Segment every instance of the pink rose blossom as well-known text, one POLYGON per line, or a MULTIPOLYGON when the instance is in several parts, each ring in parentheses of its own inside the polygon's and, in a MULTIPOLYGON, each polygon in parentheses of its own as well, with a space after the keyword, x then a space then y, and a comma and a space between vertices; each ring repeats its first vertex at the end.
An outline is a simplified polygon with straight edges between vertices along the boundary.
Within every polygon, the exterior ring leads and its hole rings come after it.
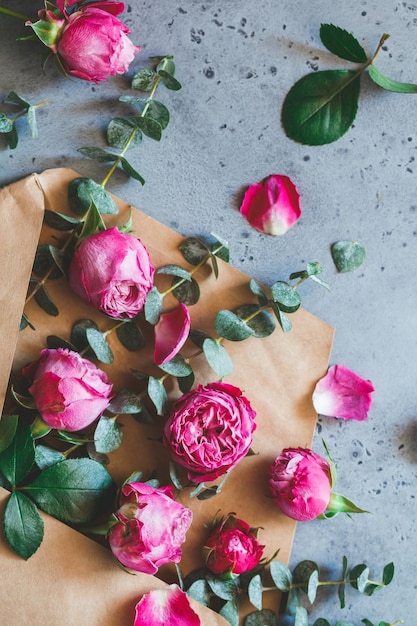
POLYGON ((258 564, 262 557, 264 546, 260 545, 253 530, 246 522, 231 514, 215 526, 211 531, 205 542, 204 551, 206 555, 206 564, 208 569, 214 574, 219 575, 227 573, 240 574, 251 570, 258 564))
POLYGON ((185 540, 185 535, 192 522, 192 511, 173 499, 173 487, 169 486, 157 488, 152 487, 144 483, 126 483, 122 488, 119 502, 120 508, 115 512, 116 523, 111 526, 108 537, 111 550, 121 564, 130 569, 148 574, 155 574, 161 565, 172 562, 179 562, 181 558, 181 546, 185 540))
POLYGON ((255 429, 255 413, 248 400, 237 387, 221 382, 198 387, 183 395, 174 405, 165 422, 163 437, 164 444, 170 449, 173 459, 188 470, 188 478, 195 483, 214 480, 234 467, 248 452, 252 442, 252 434, 255 429))
POLYGON ((68 278, 70 286, 74 292, 91 305, 113 318, 133 318, 142 310, 148 293, 153 285, 154 268, 150 260, 148 252, 140 240, 129 234, 122 233, 116 227, 97 233, 85 239, 75 251, 70 265, 68 278))
POLYGON ((171 584, 165 589, 155 589, 144 595, 136 606, 136 613, 134 626, 200 626, 201 622, 199 617, 192 608, 187 594, 180 589, 177 585, 171 584))
POLYGON ((263 182, 251 185, 246 192, 241 206, 240 211, 253 227, 264 233, 277 236, 285 233, 299 218, 301 214, 301 210, 299 200, 299 194, 294 184, 288 176, 278 175, 270 175, 263 182))
POLYGON ((157 365, 161 365, 172 359, 181 349, 185 342, 188 336, 190 328, 190 317, 188 309, 186 305, 182 303, 177 308, 169 312, 162 314, 154 329, 155 337, 154 361, 157 365))
POLYGON ((330 367, 327 373, 316 385, 312 398, 313 404, 316 411, 322 415, 340 418, 347 420, 351 419, 361 421, 366 420, 368 416, 368 412, 371 406, 374 387, 371 382, 360 377, 352 371, 342 365, 335 365, 330 367))
POLYGON ((107 407, 112 396, 112 385, 104 372, 75 352, 65 349, 44 349, 41 353, 40 358, 23 369, 22 373, 30 384, 29 391, 44 422, 52 428, 68 431, 77 431, 87 427, 99 417, 107 407))
POLYGON ((328 506, 331 495, 331 469, 329 463, 319 455, 310 449, 298 448, 287 448, 282 451, 281 455, 276 458, 270 469, 269 487, 274 501, 284 514, 293 519, 300 521, 309 521, 322 514, 328 506))

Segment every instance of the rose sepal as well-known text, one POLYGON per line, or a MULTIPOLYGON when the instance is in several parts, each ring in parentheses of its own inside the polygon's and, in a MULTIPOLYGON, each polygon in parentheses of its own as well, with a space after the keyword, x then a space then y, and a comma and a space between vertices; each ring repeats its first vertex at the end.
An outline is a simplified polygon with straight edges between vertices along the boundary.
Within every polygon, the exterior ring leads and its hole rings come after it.
POLYGON ((332 492, 330 496, 330 499, 326 509, 323 513, 318 516, 318 519, 329 519, 336 516, 339 513, 344 513, 348 514, 357 513, 369 513, 369 511, 362 509, 355 504, 350 500, 342 495, 332 492))
POLYGON ((47 425, 45 421, 43 420, 39 414, 38 414, 30 425, 30 429, 32 434, 33 439, 38 439, 43 437, 47 435, 52 429, 51 427, 47 425))
POLYGON ((64 22, 64 20, 58 19, 48 13, 51 17, 50 21, 42 19, 35 22, 26 22, 26 25, 31 27, 40 41, 48 47, 54 52, 56 52, 56 43, 59 38, 64 22))

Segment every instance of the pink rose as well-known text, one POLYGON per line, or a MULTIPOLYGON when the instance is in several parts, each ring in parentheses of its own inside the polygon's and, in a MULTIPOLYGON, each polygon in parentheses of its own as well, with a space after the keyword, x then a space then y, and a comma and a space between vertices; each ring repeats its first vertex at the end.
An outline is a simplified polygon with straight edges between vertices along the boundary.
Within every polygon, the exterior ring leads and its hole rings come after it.
POLYGON ((148 252, 140 240, 128 234, 122 233, 116 227, 97 233, 85 239, 75 251, 70 265, 68 278, 72 290, 88 303, 110 316, 116 318, 133 318, 142 310, 148 293, 153 285, 154 268, 150 260, 148 252))
POLYGON ((240 211, 253 227, 264 233, 274 235, 282 235, 298 220, 301 214, 301 210, 299 200, 299 194, 294 184, 288 176, 278 175, 270 175, 263 182, 251 185, 246 192, 241 206, 240 211))
POLYGON ((85 428, 98 419, 108 405, 112 396, 112 385, 104 372, 99 369, 92 363, 75 352, 65 349, 44 349, 41 353, 40 358, 23 369, 22 373, 31 385, 29 391, 42 418, 46 424, 52 428, 68 431, 77 431, 85 428))
POLYGON ((126 72, 135 55, 141 48, 134 45, 127 36, 130 32, 129 28, 115 17, 124 10, 124 4, 120 2, 99 2, 87 5, 72 13, 65 22, 57 40, 53 47, 66 73, 81 79, 95 82, 104 81, 107 77, 126 72))
POLYGON ((258 564, 262 557, 264 546, 260 545, 253 530, 246 522, 231 514, 215 526, 210 533, 205 543, 204 550, 206 557, 206 564, 208 569, 214 574, 219 575, 227 573, 240 574, 251 570, 258 564))
POLYGON ((255 412, 251 407, 247 398, 243 396, 241 390, 231 385, 219 382, 197 387, 184 395, 174 404, 165 424, 163 436, 164 444, 170 449, 173 459, 188 470, 188 478, 195 483, 214 480, 234 467, 248 453, 252 440, 252 434, 255 429, 255 412))
POLYGON ((200 626, 201 622, 199 617, 192 608, 187 594, 180 589, 177 584, 171 584, 165 589, 155 589, 144 595, 136 606, 136 613, 134 626, 200 626))
POLYGON ((187 339, 190 328, 190 317, 188 309, 186 305, 181 303, 177 308, 161 315, 159 320, 154 329, 155 337, 154 362, 158 365, 162 365, 173 358, 181 349, 187 339))
POLYGON ((111 526, 108 536, 111 550, 118 560, 126 567, 133 570, 149 574, 155 574, 161 565, 172 562, 179 562, 181 558, 181 546, 185 539, 186 533, 192 522, 192 512, 181 504, 173 499, 173 488, 170 486, 155 488, 143 483, 127 483, 122 488, 119 502, 120 508, 115 512, 116 523, 111 526))
POLYGON ((322 415, 340 418, 348 420, 352 419, 360 421, 366 420, 372 403, 372 394, 374 387, 370 381, 362 378, 347 368, 342 365, 335 365, 330 367, 327 373, 316 385, 312 398, 313 404, 316 411, 322 415))
POLYGON ((328 506, 331 496, 331 469, 329 463, 323 458, 310 449, 298 448, 287 448, 282 451, 281 455, 276 458, 270 469, 269 487, 274 501, 284 514, 298 521, 309 521, 322 514, 328 506))

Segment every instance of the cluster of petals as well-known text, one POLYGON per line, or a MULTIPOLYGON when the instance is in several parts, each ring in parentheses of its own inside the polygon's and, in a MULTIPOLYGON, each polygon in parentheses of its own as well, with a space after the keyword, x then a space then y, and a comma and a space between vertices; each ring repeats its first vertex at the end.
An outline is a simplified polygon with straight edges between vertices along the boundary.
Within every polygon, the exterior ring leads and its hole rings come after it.
POLYGON ((363 421, 367 419, 372 402, 372 394, 374 387, 371 381, 362 378, 352 371, 342 365, 333 365, 328 370, 327 374, 317 382, 312 398, 313 404, 316 412, 322 415, 340 418, 347 420, 354 420, 363 421))

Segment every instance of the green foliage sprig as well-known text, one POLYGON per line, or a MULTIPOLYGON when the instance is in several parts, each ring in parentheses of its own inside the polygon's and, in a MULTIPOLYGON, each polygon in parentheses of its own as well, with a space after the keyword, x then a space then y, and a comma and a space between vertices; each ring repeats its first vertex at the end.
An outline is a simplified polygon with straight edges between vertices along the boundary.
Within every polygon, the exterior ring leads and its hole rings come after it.
POLYGON ((281 113, 282 125, 288 137, 302 144, 311 145, 321 145, 333 142, 345 134, 352 125, 356 116, 360 91, 361 77, 366 71, 374 83, 386 90, 401 93, 417 93, 417 84, 399 82, 383 76, 373 63, 389 35, 383 34, 373 56, 369 58, 358 40, 349 32, 332 24, 322 24, 320 28, 320 38, 325 47, 331 52, 341 58, 361 65, 355 70, 330 70, 320 71, 304 76, 289 91, 284 101, 281 113))
POLYGON ((4 134, 8 147, 11 149, 15 149, 18 144, 18 132, 16 122, 21 117, 26 115, 30 130, 32 139, 36 139, 38 135, 36 116, 36 110, 42 106, 49 104, 49 101, 43 101, 33 105, 12 90, 7 96, 4 103, 18 107, 19 111, 14 115, 10 117, 0 111, 0 134, 4 134))

